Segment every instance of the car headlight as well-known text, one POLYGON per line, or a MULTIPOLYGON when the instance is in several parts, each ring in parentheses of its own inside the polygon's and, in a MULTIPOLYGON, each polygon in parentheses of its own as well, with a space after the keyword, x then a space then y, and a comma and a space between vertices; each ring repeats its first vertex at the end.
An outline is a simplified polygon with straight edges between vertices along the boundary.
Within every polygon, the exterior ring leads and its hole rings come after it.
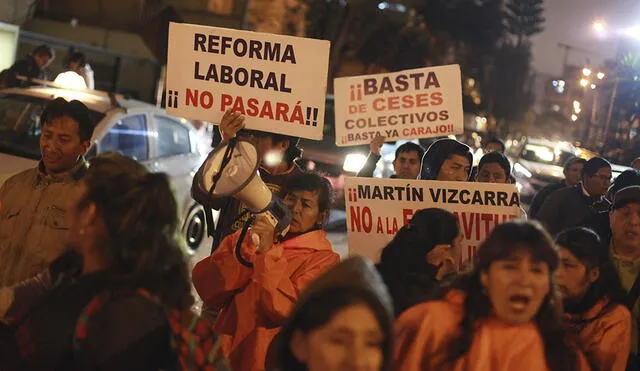
POLYGON ((352 172, 356 173, 360 171, 364 166, 366 162, 367 157, 365 155, 358 153, 351 153, 346 156, 343 166, 343 170, 347 172, 352 172))
POLYGON ((514 166, 514 171, 528 178, 531 178, 533 174, 527 169, 519 163, 517 161, 514 166))

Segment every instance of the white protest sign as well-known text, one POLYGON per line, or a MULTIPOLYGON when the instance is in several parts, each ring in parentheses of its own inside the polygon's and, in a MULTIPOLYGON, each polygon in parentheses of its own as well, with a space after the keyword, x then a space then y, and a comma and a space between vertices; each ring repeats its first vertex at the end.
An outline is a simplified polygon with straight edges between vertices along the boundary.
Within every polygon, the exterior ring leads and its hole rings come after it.
POLYGON ((432 137, 437 137, 463 133, 463 118, 461 74, 458 64, 438 67, 414 69, 391 73, 340 78, 334 80, 336 144, 340 146, 367 144, 378 134, 386 137, 388 141, 432 137))
POLYGON ((225 111, 230 109, 246 116, 246 128, 318 140, 322 139, 323 129, 330 43, 327 41, 179 23, 171 23, 169 29, 167 73, 167 112, 177 116, 219 123, 225 111))
POLYGON ((393 238, 399 229, 410 221, 414 213, 424 208, 440 208, 450 211, 457 217, 463 238, 462 251, 456 252, 459 266, 463 266, 469 258, 474 256, 478 246, 496 225, 505 221, 520 217, 519 196, 514 184, 501 184, 390 179, 360 178, 348 177, 345 181, 345 191, 349 255, 361 255, 378 262, 382 250, 393 238))

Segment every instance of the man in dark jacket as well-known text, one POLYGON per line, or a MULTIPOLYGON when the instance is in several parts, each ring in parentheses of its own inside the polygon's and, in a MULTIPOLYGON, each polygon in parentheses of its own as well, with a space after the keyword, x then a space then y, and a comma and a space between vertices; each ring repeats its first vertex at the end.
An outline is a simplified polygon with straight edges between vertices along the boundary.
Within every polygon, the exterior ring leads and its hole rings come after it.
POLYGON ((39 79, 44 80, 46 79, 45 70, 55 58, 55 53, 53 49, 46 45, 41 45, 35 48, 31 54, 27 55, 25 59, 18 61, 11 67, 9 69, 2 72, 3 77, 0 81, 0 87, 8 88, 15 87, 26 87, 34 84, 27 81, 20 80, 16 77, 21 76, 31 79, 39 79))
MULTIPOLYGON (((417 179, 420 172, 420 166, 422 157, 425 151, 423 147, 412 142, 408 142, 401 145, 396 149, 395 157, 393 164, 395 173, 390 178, 407 179, 417 179)), ((377 164, 381 157, 380 151, 386 137, 378 135, 371 143, 370 153, 364 166, 357 174, 358 177, 372 177, 377 164)))
POLYGON ((582 175, 582 182, 573 187, 560 189, 556 191, 548 197, 535 217, 545 224, 550 234, 555 234, 565 229, 578 226, 597 213, 609 209, 610 203, 604 196, 610 184, 612 175, 611 166, 604 158, 595 157, 586 162, 582 175))
POLYGON ((580 181, 581 176, 586 160, 576 157, 572 157, 565 162, 563 172, 565 179, 561 181, 547 185, 536 193, 528 209, 528 214, 530 218, 535 218, 547 197, 557 190, 567 187, 568 188, 576 186, 580 181))
POLYGON ((468 181, 471 173, 471 168, 473 161, 473 156, 468 146, 454 139, 444 138, 434 142, 425 153, 422 159, 420 179, 425 180, 452 181, 468 181))

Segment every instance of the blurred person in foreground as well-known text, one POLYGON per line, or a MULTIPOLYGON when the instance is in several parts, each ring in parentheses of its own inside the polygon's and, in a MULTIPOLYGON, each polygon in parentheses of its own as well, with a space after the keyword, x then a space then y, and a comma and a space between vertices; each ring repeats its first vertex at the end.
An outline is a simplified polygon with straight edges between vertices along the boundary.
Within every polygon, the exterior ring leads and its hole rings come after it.
POLYGON ((150 173, 141 165, 133 160, 117 154, 105 154, 92 159, 86 175, 73 191, 69 201, 67 217, 69 229, 68 245, 72 250, 51 264, 46 274, 51 285, 38 300, 18 295, 8 315, 12 319, 9 331, 3 331, 0 342, 0 369, 75 370, 143 370, 176 369, 176 358, 170 341, 171 335, 165 312, 167 308, 187 311, 193 303, 187 266, 176 236, 178 221, 178 208, 166 174, 150 173), (106 291, 113 295, 87 323, 85 333, 77 333, 88 303, 106 291), (136 293, 137 289, 144 289, 158 299, 157 303, 136 293), (83 334, 84 340, 77 340, 83 334))
POLYGON ((580 182, 574 187, 557 190, 546 199, 536 217, 540 221, 545 225, 551 234, 556 234, 563 230, 579 226, 599 212, 608 210, 611 204, 604 196, 611 182, 612 172, 610 163, 603 158, 595 157, 585 163, 580 182))
POLYGON ((380 260, 377 267, 386 284, 393 299, 395 313, 396 317, 412 306, 426 300, 432 292, 446 276, 457 273, 457 266, 453 253, 461 251, 462 236, 459 229, 456 217, 445 209, 431 208, 418 211, 406 225, 400 229, 393 239, 382 251, 380 260))
POLYGON ((580 182, 583 168, 587 161, 577 157, 572 157, 567 160, 564 165, 563 172, 565 178, 561 181, 549 184, 538 191, 534 196, 528 210, 528 214, 530 218, 535 218, 543 204, 549 195, 560 189, 574 187, 580 182))
POLYGON ((471 367, 478 370, 537 370, 566 371, 588 369, 586 361, 573 346, 564 328, 562 307, 552 278, 559 263, 559 256, 553 241, 539 224, 522 221, 510 221, 497 226, 479 248, 476 263, 471 271, 458 277, 438 293, 435 300, 416 305, 404 312, 396 322, 395 369, 400 371, 411 370, 465 370, 471 367))
POLYGON ((374 371, 390 371, 393 351, 393 309, 387 288, 369 260, 361 257, 353 257, 332 268, 319 278, 305 290, 274 345, 278 348, 278 369, 282 371, 330 371, 351 370, 374 371))
POLYGON ((631 162, 630 167, 631 167, 636 170, 640 170, 640 158, 636 158, 631 162))
POLYGON ((303 173, 289 179, 285 185, 284 202, 292 212, 293 220, 284 240, 274 239, 274 228, 265 217, 259 214, 242 242, 240 253, 245 261, 252 263, 251 267, 242 264, 235 255, 236 246, 241 235, 239 231, 225 238, 211 256, 197 263, 192 272, 193 284, 206 306, 212 310, 219 312, 214 328, 222 336, 222 351, 229 357, 233 370, 264 370, 268 346, 286 320, 304 288, 327 269, 340 261, 339 255, 334 252, 323 228, 323 223, 327 219, 333 198, 333 190, 327 178, 311 173, 303 173), (260 244, 256 246, 250 235, 256 233, 260 238, 260 244))
POLYGON ((23 59, 18 61, 12 65, 9 69, 5 70, 0 73, 0 89, 5 88, 26 88, 26 87, 39 84, 34 82, 19 80, 18 76, 24 77, 28 79, 34 79, 47 80, 48 77, 46 71, 47 67, 52 63, 55 58, 55 52, 49 45, 40 45, 23 59))
POLYGON ((34 276, 42 271, 56 258, 66 251, 69 228, 66 216, 68 200, 76 183, 84 174, 87 164, 84 157, 90 146, 95 124, 92 120, 89 109, 81 102, 74 100, 69 102, 62 98, 57 98, 48 104, 41 116, 42 130, 39 140, 40 151, 42 156, 37 167, 23 171, 5 181, 0 190, 0 287, 10 286, 34 276))
POLYGON ((556 274, 556 281, 562 295, 569 330, 577 337, 577 342, 589 361, 594 370, 625 371, 630 349, 632 323, 630 312, 625 305, 626 294, 605 249, 601 245, 601 241, 595 232, 585 228, 575 228, 560 233, 556 238, 560 253, 560 264, 556 274))
POLYGON ((464 182, 468 180, 470 176, 473 157, 469 147, 466 145, 453 139, 444 138, 436 141, 429 147, 422 158, 421 171, 419 179, 425 180, 454 181, 464 182))
MULTIPOLYGON (((404 179, 417 179, 420 171, 421 160, 425 151, 423 147, 412 142, 408 142, 399 146, 396 150, 393 165, 395 174, 391 175, 391 178, 404 179)), ((357 174, 358 177, 372 177, 377 164, 381 157, 381 148, 386 138, 378 134, 372 141, 370 147, 370 152, 363 168, 357 174)))

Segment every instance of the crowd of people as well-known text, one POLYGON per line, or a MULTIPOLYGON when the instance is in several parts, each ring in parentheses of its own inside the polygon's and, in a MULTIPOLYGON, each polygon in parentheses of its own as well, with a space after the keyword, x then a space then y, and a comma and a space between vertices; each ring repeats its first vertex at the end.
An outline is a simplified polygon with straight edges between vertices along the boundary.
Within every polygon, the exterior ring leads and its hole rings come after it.
MULTIPOLYGON (((527 216, 497 226, 479 248, 471 267, 461 272, 452 253, 458 250, 463 237, 455 215, 437 207, 418 211, 383 249, 378 264, 357 256, 341 261, 323 230, 335 197, 330 181, 319 174, 305 171, 295 163, 301 152, 296 138, 246 129, 244 116, 228 111, 219 124, 224 144, 237 137, 253 142, 261 155, 259 174, 271 191, 281 198, 293 217, 285 237, 276 236, 274 225, 263 215, 249 214, 240 200, 230 197, 213 199, 201 189, 202 168, 193 179, 192 195, 208 209, 221 210, 216 225, 209 225, 213 241, 211 254, 190 270, 177 240, 178 208, 166 174, 150 172, 136 161, 113 153, 85 159, 94 125, 84 104, 57 98, 42 112, 41 159, 38 166, 9 178, 0 189, 0 370, 158 370, 189 369, 309 371, 324 370, 637 370, 640 273, 640 172, 628 169, 611 183, 611 166, 604 158, 570 159, 564 167, 565 180, 539 191, 527 216), (200 316, 193 314, 192 284, 205 306, 200 316), (246 226, 257 239, 246 238, 246 226)), ((464 182, 512 183, 511 166, 500 140, 490 140, 476 169, 469 147, 453 139, 439 139, 427 149, 411 142, 398 147, 394 164, 396 178, 464 182)), ((384 137, 373 140, 369 159, 359 176, 371 177, 384 137)))

